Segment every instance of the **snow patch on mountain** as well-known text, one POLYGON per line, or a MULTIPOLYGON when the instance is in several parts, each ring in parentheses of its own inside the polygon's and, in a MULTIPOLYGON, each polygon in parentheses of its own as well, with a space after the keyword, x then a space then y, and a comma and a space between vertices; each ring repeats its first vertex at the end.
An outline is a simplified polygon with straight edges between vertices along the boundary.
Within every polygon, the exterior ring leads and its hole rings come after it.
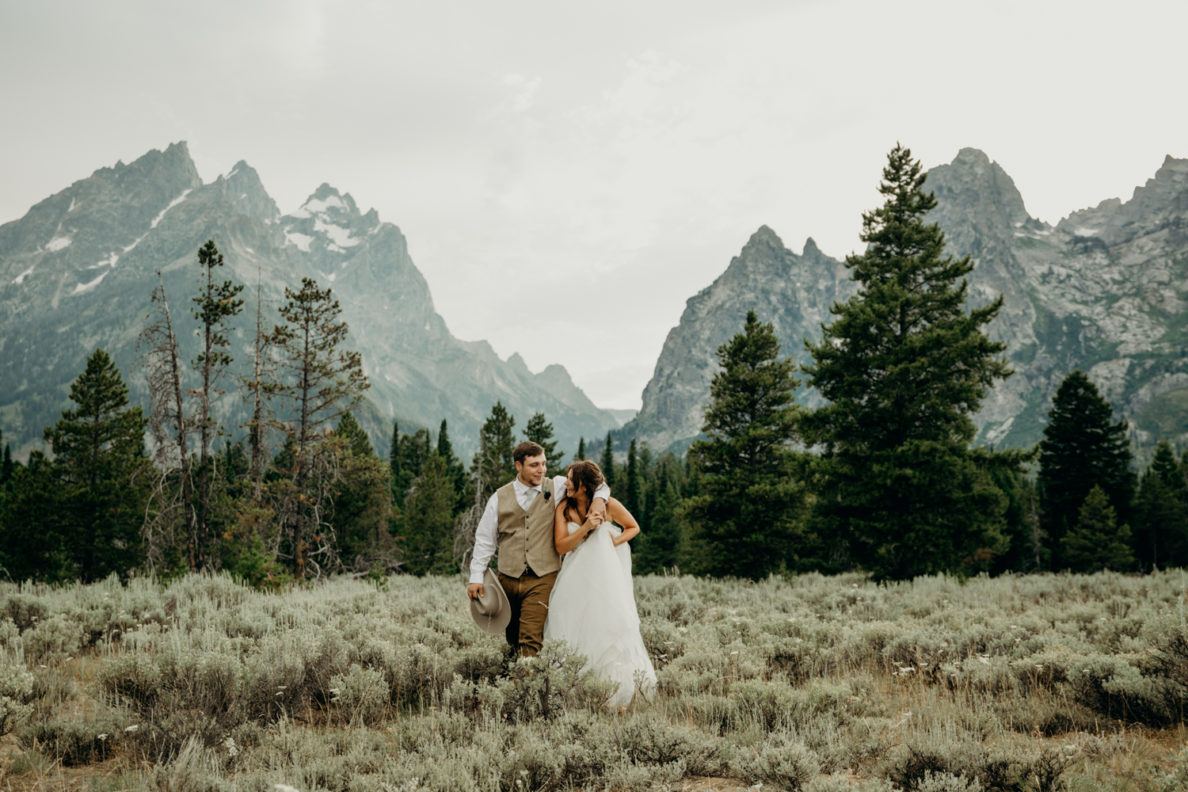
POLYGON ((314 238, 306 234, 286 229, 285 236, 288 242, 294 245, 303 252, 310 253, 310 247, 314 238))
POLYGON ((186 189, 160 212, 154 219, 151 224, 150 228, 156 228, 159 223, 170 210, 185 200, 192 191, 192 189, 186 189))
POLYGON ((22 284, 25 279, 35 271, 35 264, 18 275, 12 282, 13 284, 18 285, 22 284))
POLYGON ((72 244, 72 237, 68 236, 57 236, 50 240, 45 246, 45 250, 49 252, 56 252, 64 249, 72 244))
POLYGON ((110 270, 104 272, 90 282, 77 284, 71 293, 71 296, 82 294, 91 291, 99 285, 107 275, 110 270))
POLYGON ((350 229, 340 226, 325 222, 320 218, 315 220, 314 227, 316 231, 323 234, 329 238, 332 244, 342 248, 352 247, 359 244, 359 240, 353 238, 350 229))

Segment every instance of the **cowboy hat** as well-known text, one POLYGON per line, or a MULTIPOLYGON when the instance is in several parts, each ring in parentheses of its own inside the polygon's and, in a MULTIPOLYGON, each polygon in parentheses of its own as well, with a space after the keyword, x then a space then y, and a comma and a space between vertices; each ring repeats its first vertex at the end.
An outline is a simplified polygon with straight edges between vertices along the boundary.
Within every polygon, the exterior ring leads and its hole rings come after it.
POLYGON ((494 635, 502 634, 510 622, 511 613, 510 603, 504 590, 493 570, 489 568, 485 572, 483 584, 483 593, 480 597, 470 600, 470 613, 476 624, 487 633, 494 635))

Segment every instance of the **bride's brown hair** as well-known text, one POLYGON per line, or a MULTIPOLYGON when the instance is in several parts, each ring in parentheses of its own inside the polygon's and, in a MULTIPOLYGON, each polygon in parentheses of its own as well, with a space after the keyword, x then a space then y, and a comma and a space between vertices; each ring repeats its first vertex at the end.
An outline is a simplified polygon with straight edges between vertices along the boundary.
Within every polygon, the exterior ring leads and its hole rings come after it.
MULTIPOLYGON (((594 493, 604 481, 604 477, 600 468, 596 463, 590 460, 581 460, 571 464, 567 470, 567 475, 571 477, 576 490, 585 490, 588 502, 593 499, 594 493)), ((574 515, 578 515, 578 511, 576 498, 566 495, 566 507, 567 515, 571 510, 574 515)))

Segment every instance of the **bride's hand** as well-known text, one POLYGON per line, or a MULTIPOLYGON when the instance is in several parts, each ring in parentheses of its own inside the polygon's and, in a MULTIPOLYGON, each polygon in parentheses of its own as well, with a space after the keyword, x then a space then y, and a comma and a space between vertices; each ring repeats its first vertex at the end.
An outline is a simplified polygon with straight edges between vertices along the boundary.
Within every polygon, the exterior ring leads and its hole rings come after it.
POLYGON ((589 536, 603 521, 602 515, 597 513, 589 513, 583 527, 585 530, 586 536, 589 536))

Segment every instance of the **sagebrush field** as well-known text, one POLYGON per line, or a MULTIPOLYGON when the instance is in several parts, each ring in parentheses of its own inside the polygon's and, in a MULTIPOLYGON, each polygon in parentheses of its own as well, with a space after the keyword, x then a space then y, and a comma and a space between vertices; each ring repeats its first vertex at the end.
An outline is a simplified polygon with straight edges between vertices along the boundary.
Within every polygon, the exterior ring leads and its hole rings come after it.
POLYGON ((783 789, 831 790, 1170 790, 1188 788, 1185 705, 1188 682, 1188 574, 1177 570, 1139 577, 1112 574, 1013 576, 960 581, 939 576, 880 586, 857 576, 773 578, 757 583, 672 576, 636 579, 643 634, 660 676, 657 695, 622 712, 602 708, 608 687, 580 673, 581 660, 552 645, 535 661, 508 663, 503 642, 480 632, 468 618, 461 578, 392 577, 378 585, 346 578, 274 594, 256 592, 225 577, 190 576, 165 586, 143 579, 61 587, 0 585, 0 789, 320 790, 783 789))

